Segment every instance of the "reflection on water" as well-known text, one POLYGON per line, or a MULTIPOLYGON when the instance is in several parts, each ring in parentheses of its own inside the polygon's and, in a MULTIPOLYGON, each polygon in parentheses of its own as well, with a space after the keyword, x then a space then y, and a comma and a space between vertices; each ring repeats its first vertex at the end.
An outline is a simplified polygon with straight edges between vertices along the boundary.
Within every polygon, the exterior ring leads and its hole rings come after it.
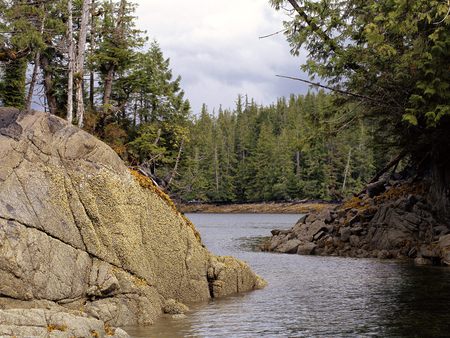
POLYGON ((127 328, 128 332, 134 337, 345 337, 351 336, 414 337, 450 337, 450 269, 433 267, 416 267, 407 263, 362 259, 274 254, 251 251, 256 237, 269 236, 272 228, 290 228, 296 221, 299 215, 265 215, 189 214, 189 218, 195 223, 207 247, 216 254, 233 255, 248 262, 254 270, 269 282, 269 286, 264 289, 192 306, 187 318, 181 319, 163 318, 149 328, 127 328))

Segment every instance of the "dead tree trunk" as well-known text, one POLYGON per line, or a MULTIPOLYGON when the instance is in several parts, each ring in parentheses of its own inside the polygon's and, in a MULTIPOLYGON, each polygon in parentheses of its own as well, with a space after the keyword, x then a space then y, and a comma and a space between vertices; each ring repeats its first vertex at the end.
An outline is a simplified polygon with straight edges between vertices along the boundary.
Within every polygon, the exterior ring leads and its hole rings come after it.
POLYGON ((50 114, 57 115, 57 102, 56 98, 54 94, 53 80, 52 75, 50 61, 47 55, 44 52, 41 56, 40 61, 41 67, 43 71, 44 86, 45 94, 50 114))
POLYGON ((176 160, 174 167, 169 176, 166 180, 167 184, 166 185, 166 190, 168 189, 171 183, 175 176, 176 176, 177 172, 183 149, 184 144, 184 140, 182 140, 180 146, 176 160))
POLYGON ((69 59, 68 64, 68 70, 67 103, 67 119, 70 124, 73 120, 73 86, 74 80, 73 82, 74 72, 74 53, 73 30, 73 21, 72 4, 72 0, 68 0, 68 19, 67 26, 68 56, 69 59))
MULTIPOLYGON (((93 54, 95 49, 95 36, 96 28, 95 9, 96 5, 95 4, 95 0, 92 0, 91 9, 91 20, 90 41, 90 50, 91 54, 93 54)), ((94 71, 91 66, 90 73, 89 98, 89 107, 92 112, 94 109, 94 103, 95 81, 95 76, 94 71)))
POLYGON ((26 111, 31 111, 32 102, 34 91, 36 85, 38 72, 39 72, 40 57, 40 53, 38 50, 35 55, 34 62, 34 67, 31 79, 27 97, 26 104, 26 111))
POLYGON ((344 173, 344 179, 341 192, 344 193, 346 185, 347 179, 348 173, 349 175, 350 166, 350 162, 351 158, 352 148, 350 148, 348 155, 347 162, 344 173))
POLYGON ((83 2, 78 43, 77 48, 77 53, 75 65, 76 66, 75 75, 75 83, 76 97, 77 111, 76 116, 78 120, 78 127, 81 128, 83 127, 84 116, 85 110, 84 105, 83 84, 84 70, 85 50, 89 16, 91 0, 84 0, 83 2))
MULTIPOLYGON (((29 111, 31 110, 32 102, 34 91, 36 85, 37 77, 39 72, 41 55, 40 50, 37 50, 35 55, 34 62, 34 67, 32 75, 28 93, 26 104, 26 110, 29 111)), ((40 30, 40 31, 41 36, 44 32, 46 17, 45 13, 41 23, 40 30)), ((44 5, 42 3, 41 5, 41 9, 44 9, 44 5)))

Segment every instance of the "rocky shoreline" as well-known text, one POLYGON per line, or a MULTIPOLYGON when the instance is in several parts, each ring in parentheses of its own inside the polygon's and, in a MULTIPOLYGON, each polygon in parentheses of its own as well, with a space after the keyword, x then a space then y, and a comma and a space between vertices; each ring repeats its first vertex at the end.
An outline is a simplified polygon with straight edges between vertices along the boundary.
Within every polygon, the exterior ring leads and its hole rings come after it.
POLYGON ((150 325, 164 313, 179 315, 188 310, 183 304, 208 300, 264 287, 265 281, 254 273, 247 264, 232 257, 215 256, 207 250, 193 224, 177 211, 170 199, 144 175, 129 170, 113 150, 93 136, 52 115, 39 112, 24 113, 12 108, 0 108, 0 228, 0 337, 129 337, 124 331, 115 327, 134 325, 150 325))
POLYGON ((185 213, 263 213, 286 214, 302 214, 312 212, 316 212, 328 207, 332 204, 322 201, 299 201, 297 202, 269 202, 265 203, 225 204, 203 203, 194 203, 184 204, 182 203, 178 204, 178 208, 185 213))
POLYGON ((319 212, 310 213, 302 217, 291 229, 286 230, 272 229, 272 237, 262 245, 262 250, 283 253, 309 255, 334 256, 387 259, 391 258, 402 259, 414 259, 415 264, 426 265, 450 265, 450 227, 448 223, 439 221, 426 197, 427 193, 426 184, 415 183, 411 180, 400 180, 384 179, 367 187, 367 191, 337 206, 325 208, 319 212))

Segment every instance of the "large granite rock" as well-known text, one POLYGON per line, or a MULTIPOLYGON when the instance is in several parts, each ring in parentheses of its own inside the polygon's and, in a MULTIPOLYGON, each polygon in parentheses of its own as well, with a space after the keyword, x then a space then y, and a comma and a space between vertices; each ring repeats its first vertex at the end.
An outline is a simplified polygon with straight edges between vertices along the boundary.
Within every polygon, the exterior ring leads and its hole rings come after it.
POLYGON ((97 337, 126 338, 130 336, 121 329, 113 329, 102 321, 84 316, 81 314, 73 314, 43 309, 15 309, 13 310, 0 310, 0 336, 23 337, 69 338, 76 337, 97 337))
POLYGON ((0 308, 17 306, 43 300, 81 311, 110 325, 150 324, 161 314, 164 301, 171 298, 183 303, 198 301, 262 287, 265 283, 243 263, 232 258, 217 258, 207 251, 193 225, 178 212, 168 198, 145 177, 135 172, 130 172, 114 151, 94 137, 57 117, 38 112, 26 114, 10 108, 0 108, 0 157, 2 161, 0 169, 0 308), (218 263, 223 264, 218 271, 218 263))

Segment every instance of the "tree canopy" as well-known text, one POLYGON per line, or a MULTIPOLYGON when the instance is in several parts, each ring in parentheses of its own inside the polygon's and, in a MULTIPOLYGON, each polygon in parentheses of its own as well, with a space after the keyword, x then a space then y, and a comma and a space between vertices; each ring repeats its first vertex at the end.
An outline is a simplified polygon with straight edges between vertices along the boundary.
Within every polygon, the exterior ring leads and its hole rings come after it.
POLYGON ((331 86, 358 95, 341 98, 345 102, 358 100, 363 105, 366 118, 373 120, 378 129, 378 138, 388 150, 399 149, 410 155, 411 162, 421 172, 432 171, 435 187, 439 192, 436 199, 448 205, 448 196, 442 189, 450 183, 449 166, 446 154, 450 149, 450 89, 450 26, 449 5, 447 1, 429 0, 372 0, 366 1, 356 0, 342 1, 336 0, 302 1, 290 0, 270 0, 275 9, 286 9, 291 17, 285 23, 285 33, 295 55, 307 53, 307 62, 301 67, 313 77, 317 77, 331 86))

